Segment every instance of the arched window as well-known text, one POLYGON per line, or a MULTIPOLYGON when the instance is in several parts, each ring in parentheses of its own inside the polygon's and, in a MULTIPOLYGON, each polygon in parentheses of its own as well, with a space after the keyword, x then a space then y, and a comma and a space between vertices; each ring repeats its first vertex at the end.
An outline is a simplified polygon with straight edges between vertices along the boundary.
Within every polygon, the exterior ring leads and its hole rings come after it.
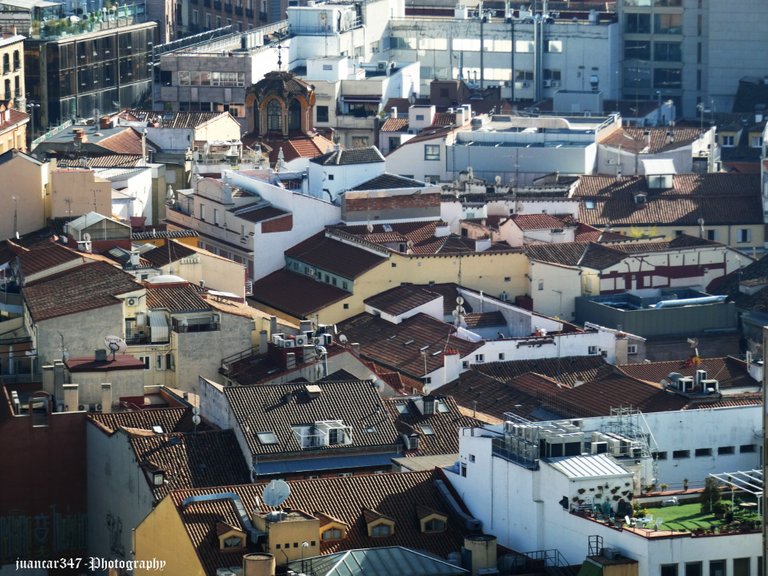
POLYGON ((10 59, 8 54, 4 54, 3 57, 3 72, 6 73, 10 71, 10 59))
POLYGON ((292 100, 289 106, 289 130, 294 131, 301 131, 301 117, 302 113, 300 101, 296 100, 292 100))
POLYGON ((19 50, 15 50, 13 56, 13 66, 14 71, 19 69, 20 67, 20 54, 19 50))
POLYGON ((271 100, 267 106, 267 131, 275 131, 282 132, 282 108, 280 104, 277 100, 271 100))

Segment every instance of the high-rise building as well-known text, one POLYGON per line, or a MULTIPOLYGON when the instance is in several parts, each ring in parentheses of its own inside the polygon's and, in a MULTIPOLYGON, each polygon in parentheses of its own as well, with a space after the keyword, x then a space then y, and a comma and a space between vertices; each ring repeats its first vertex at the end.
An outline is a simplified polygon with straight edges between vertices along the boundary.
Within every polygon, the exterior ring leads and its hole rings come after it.
POLYGON ((705 109, 730 112, 740 77, 748 76, 768 76, 768 63, 756 55, 765 53, 768 48, 768 37, 765 33, 765 24, 768 19, 768 3, 762 0, 619 0, 617 6, 623 38, 621 75, 623 98, 630 100, 674 100, 678 107, 678 113, 686 117, 696 117, 701 109, 696 107, 700 102, 705 109))

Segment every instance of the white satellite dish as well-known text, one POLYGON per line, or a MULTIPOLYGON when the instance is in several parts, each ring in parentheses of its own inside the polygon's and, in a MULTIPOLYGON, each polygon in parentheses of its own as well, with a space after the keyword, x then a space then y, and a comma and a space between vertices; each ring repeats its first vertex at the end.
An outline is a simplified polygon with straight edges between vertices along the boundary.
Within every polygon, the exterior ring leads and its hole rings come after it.
POLYGON ((195 426, 199 425, 201 421, 201 417, 199 415, 195 414, 192 418, 192 421, 195 426))
POLYGON ((83 241, 88 242, 92 241, 91 240, 91 236, 90 233, 86 232, 82 235, 83 241))
POLYGON ((462 296, 458 296, 456 299, 456 303, 460 306, 464 303, 464 299, 462 296))
POLYGON ((346 344, 348 342, 348 338, 344 334, 340 334, 338 337, 338 341, 342 344, 346 344))
POLYGON ((104 342, 107 349, 111 352, 113 356, 114 361, 116 354, 124 354, 127 349, 127 345, 124 339, 118 336, 109 335, 104 338, 104 342))
POLYGON ((290 495, 290 486, 283 480, 277 479, 272 481, 264 488, 263 495, 263 500, 266 505, 270 507, 277 507, 284 503, 290 495))

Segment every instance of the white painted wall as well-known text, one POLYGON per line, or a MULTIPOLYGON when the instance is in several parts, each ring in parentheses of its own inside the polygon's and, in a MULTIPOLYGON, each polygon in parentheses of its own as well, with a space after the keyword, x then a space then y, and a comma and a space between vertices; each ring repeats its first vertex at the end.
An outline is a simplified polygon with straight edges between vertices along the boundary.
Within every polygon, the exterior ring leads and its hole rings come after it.
POLYGON ((307 174, 309 195, 326 200, 336 201, 341 193, 371 179, 382 174, 386 171, 386 165, 384 161, 374 163, 334 165, 323 165, 309 161, 307 174))

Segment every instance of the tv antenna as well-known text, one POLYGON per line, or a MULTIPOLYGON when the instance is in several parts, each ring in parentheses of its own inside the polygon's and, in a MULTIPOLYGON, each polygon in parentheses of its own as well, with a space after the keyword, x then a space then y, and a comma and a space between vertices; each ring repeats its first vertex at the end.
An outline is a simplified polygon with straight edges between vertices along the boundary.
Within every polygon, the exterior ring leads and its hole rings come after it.
POLYGON ((112 353, 112 360, 114 361, 117 354, 124 354, 127 349, 127 345, 124 339, 118 336, 109 335, 104 338, 105 345, 108 350, 112 353))
POLYGON ((264 488, 263 495, 263 501, 267 506, 275 508, 284 503, 290 495, 290 486, 283 480, 277 479, 272 481, 264 488))

